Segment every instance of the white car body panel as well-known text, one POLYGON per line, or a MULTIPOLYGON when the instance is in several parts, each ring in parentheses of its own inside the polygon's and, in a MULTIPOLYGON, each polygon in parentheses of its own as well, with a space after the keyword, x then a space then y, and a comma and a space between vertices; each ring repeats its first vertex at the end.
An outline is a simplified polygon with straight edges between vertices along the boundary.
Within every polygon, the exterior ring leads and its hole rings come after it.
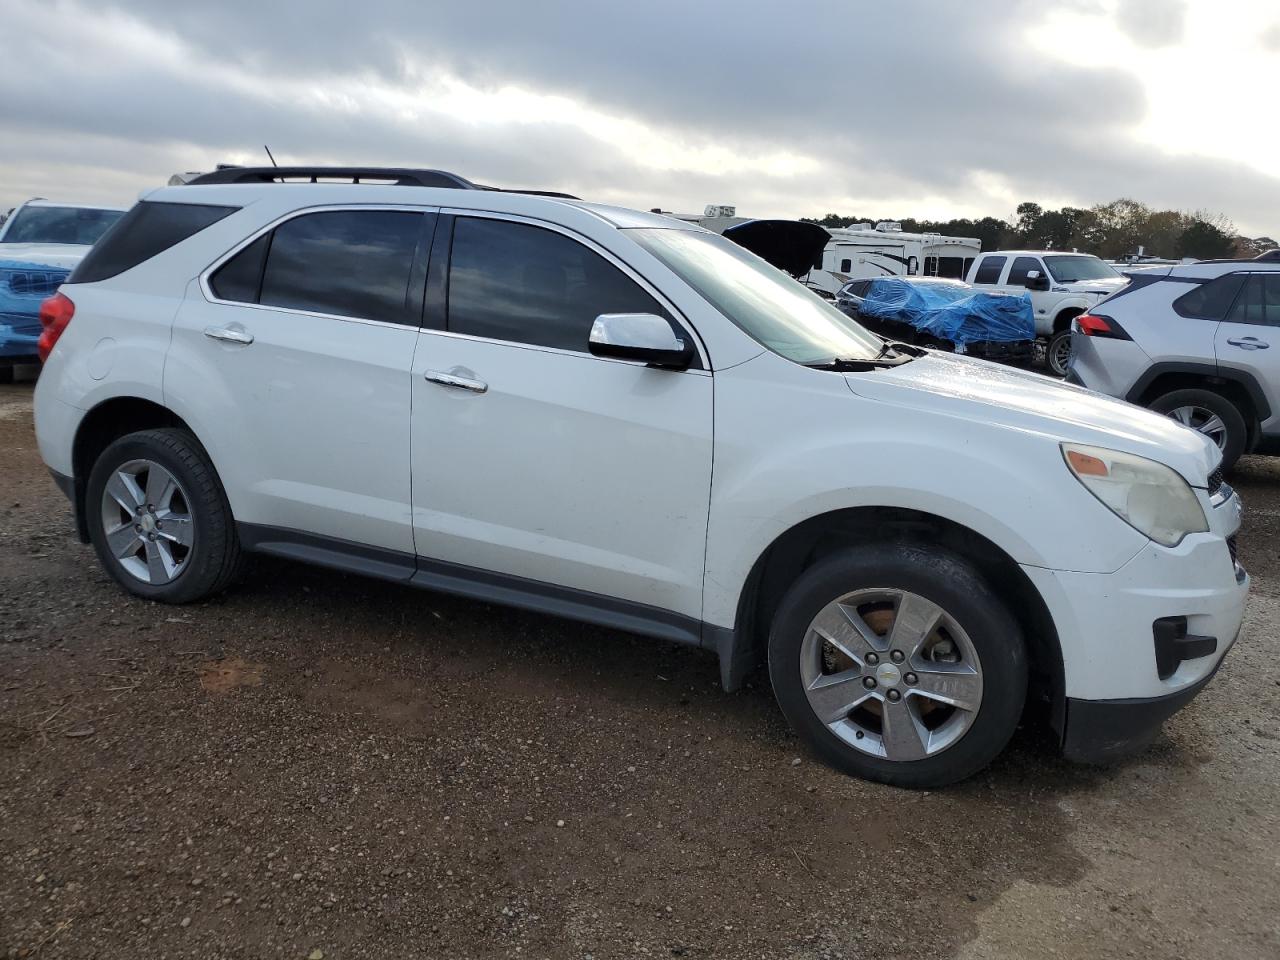
POLYGON ((705 371, 667 371, 581 354, 423 331, 414 360, 414 525, 418 554, 428 558, 554 584, 670 610, 692 618, 702 617, 702 577, 712 456, 712 377, 705 371), (424 373, 433 370, 484 382, 488 388, 481 394, 425 380, 424 373))

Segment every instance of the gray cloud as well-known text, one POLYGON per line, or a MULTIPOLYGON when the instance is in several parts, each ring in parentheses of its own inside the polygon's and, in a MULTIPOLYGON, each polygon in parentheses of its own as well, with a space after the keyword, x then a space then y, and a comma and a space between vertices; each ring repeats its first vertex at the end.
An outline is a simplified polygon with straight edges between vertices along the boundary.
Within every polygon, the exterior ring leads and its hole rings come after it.
POLYGON ((1185 0, 1121 0, 1116 9, 1118 23, 1128 36, 1140 45, 1152 48, 1158 48, 1177 44, 1183 37, 1187 12, 1185 0))
POLYGON ((1021 198, 1086 204, 1129 194, 1161 206, 1218 208, 1261 231, 1280 217, 1275 181, 1240 165, 1138 152, 1129 134, 1146 110, 1137 79, 1121 70, 1075 67, 1030 50, 1023 33, 1044 16, 1046 4, 1022 0, 815 3, 787 16, 752 4, 654 2, 603 7, 585 0, 433 6, 409 0, 368 0, 355 11, 347 2, 182 4, 153 0, 89 7, 67 2, 37 8, 34 0, 0 0, 0 22, 29 24, 26 41, 8 52, 0 108, 0 203, 22 200, 35 183, 45 195, 60 192, 102 200, 128 186, 123 201, 179 169, 203 169, 234 154, 259 155, 262 142, 295 161, 438 165, 485 182, 554 188, 633 206, 696 209, 706 202, 732 202, 753 215, 808 215, 857 200, 857 213, 925 216, 933 197, 999 216, 1012 213, 1008 195, 991 192, 993 178, 1021 198), (606 115, 645 124, 658 136, 690 148, 720 148, 747 159, 781 151, 810 160, 794 173, 657 169, 632 146, 559 117, 532 123, 432 113, 430 122, 407 121, 395 107, 343 98, 373 82, 397 90, 431 89, 444 76, 490 92, 508 87, 570 98, 606 115), (67 37, 77 22, 106 15, 123 37, 147 28, 181 41, 183 53, 93 50, 67 37))

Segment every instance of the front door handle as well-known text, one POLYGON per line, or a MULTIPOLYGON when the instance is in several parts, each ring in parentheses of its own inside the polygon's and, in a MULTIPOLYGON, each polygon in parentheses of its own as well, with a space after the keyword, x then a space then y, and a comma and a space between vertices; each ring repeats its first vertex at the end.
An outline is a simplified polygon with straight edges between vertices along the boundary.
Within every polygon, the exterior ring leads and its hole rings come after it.
POLYGON ((452 374, 437 371, 429 370, 424 373, 425 380, 443 385, 482 394, 487 391, 487 384, 479 380, 457 376, 452 374))
POLYGON ((239 326, 217 327, 211 327, 204 329, 204 335, 212 339, 243 345, 253 344, 254 336, 239 326))
POLYGON ((1271 345, 1252 336, 1239 339, 1228 339, 1227 342, 1231 345, 1252 350, 1267 349, 1271 345))

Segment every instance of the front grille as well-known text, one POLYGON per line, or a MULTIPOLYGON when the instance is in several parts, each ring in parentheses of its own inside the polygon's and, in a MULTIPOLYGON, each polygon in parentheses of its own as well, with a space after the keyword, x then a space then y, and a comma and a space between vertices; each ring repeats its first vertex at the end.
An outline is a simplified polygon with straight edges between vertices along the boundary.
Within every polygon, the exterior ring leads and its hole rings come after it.
POLYGON ((1218 468, 1211 473, 1208 478, 1208 493, 1211 497, 1218 492, 1223 484, 1224 478, 1222 469, 1218 468))

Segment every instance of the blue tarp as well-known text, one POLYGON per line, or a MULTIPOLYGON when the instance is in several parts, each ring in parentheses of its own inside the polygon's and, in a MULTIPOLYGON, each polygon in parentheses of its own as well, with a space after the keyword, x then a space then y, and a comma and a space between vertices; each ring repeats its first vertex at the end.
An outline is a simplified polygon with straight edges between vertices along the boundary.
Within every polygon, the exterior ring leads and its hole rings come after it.
POLYGON ((35 356, 37 340, 41 329, 38 317, 41 303, 54 293, 70 272, 66 268, 0 258, 0 358, 25 358, 35 356))
POLYGON ((900 278, 879 278, 871 282, 858 310, 869 317, 901 322, 940 339, 954 342, 961 351, 966 344, 979 341, 1012 341, 1035 339, 1035 325, 1030 296, 977 293, 959 284, 913 282, 900 278))

